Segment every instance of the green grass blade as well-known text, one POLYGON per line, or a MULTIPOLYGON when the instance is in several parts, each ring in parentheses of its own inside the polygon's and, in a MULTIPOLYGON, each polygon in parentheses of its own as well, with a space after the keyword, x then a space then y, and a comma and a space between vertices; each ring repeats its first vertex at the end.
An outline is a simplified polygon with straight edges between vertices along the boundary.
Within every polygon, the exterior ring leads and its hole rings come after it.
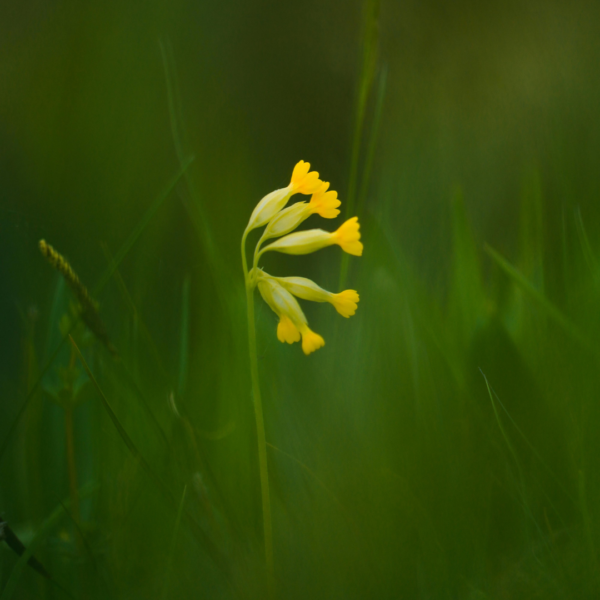
MULTIPOLYGON (((176 153, 179 161, 183 166, 185 158, 182 136, 183 124, 183 111, 181 105, 174 58, 171 46, 168 42, 161 41, 160 46, 164 69, 172 137, 176 153)), ((196 187, 191 177, 186 174, 185 179, 190 195, 195 201, 195 211, 198 217, 197 224, 201 232, 201 242, 207 255, 213 260, 221 256, 217 250, 212 231, 201 202, 197 201, 199 197, 196 187)))
MULTIPOLYGON (((357 190, 359 178, 359 163, 364 134, 364 128, 367 105, 375 76, 378 56, 380 0, 366 0, 363 9, 362 63, 359 79, 353 130, 349 177, 345 207, 345 220, 355 215, 357 190)), ((343 289, 347 276, 349 264, 349 257, 345 252, 341 258, 340 271, 339 290, 343 289)), ((373 143, 375 143, 376 135, 374 132, 371 137, 373 143)), ((365 178, 363 172, 363 183, 365 178)), ((383 98, 378 98, 378 102, 383 98)), ((383 81, 385 86, 385 77, 383 81)))
POLYGON ((149 207, 128 238, 116 254, 112 262, 107 269, 94 288, 93 295, 98 295, 112 277, 116 270, 150 222, 164 202, 170 195, 195 157, 191 156, 183 161, 179 170, 149 207))
POLYGON ((592 563, 592 567, 597 573, 598 562, 593 530, 593 521, 589 509, 587 499, 586 485, 584 472, 580 469, 578 472, 578 490, 581 509, 583 517, 585 532, 589 549, 590 557, 592 563))
POLYGON ((525 514, 532 522, 538 531, 541 532, 541 528, 533 514, 526 493, 525 479, 521 465, 521 462, 517 453, 504 426, 497 409, 493 391, 485 374, 480 370, 485 382, 492 406, 495 418, 504 440, 514 461, 517 470, 519 482, 518 488, 525 514))
MULTIPOLYGON (((157 345, 151 334, 130 293, 118 269, 114 272, 116 282, 121 292, 124 302, 129 310, 136 325, 145 339, 148 348, 155 361, 155 363, 164 379, 168 381, 170 377, 165 367, 157 345)), ((113 258, 107 246, 103 243, 103 250, 108 261, 112 262, 113 258)))
POLYGON ((166 567, 164 577, 163 600, 167 600, 170 596, 169 595, 172 568, 177 539, 181 523, 187 490, 187 484, 184 488, 176 518, 166 567))
POLYGON ((582 333, 577 326, 564 316, 562 312, 531 284, 529 280, 524 277, 521 272, 511 265, 508 261, 486 243, 485 249, 487 253, 500 268, 524 291, 534 300, 541 309, 573 339, 585 348, 597 355, 597 351, 589 340, 582 333))
POLYGON ((357 200, 356 214, 361 217, 368 193, 371 174, 377 146, 385 96, 387 85, 387 65, 384 65, 380 72, 377 90, 373 120, 366 154, 364 170, 362 178, 361 185, 357 200))
POLYGON ((353 519, 348 509, 319 477, 304 463, 297 458, 274 445, 268 442, 265 444, 272 449, 286 457, 295 463, 315 481, 319 486, 341 510, 349 524, 350 523, 355 530, 358 530, 357 524, 353 519))
MULTIPOLYGON (((576 508, 578 506, 576 500, 567 490, 559 478, 549 466, 518 425, 499 398, 495 391, 492 389, 486 376, 481 369, 479 369, 485 381, 492 404, 495 416, 504 437, 509 442, 506 436, 497 412, 495 402, 497 401, 510 421, 515 430, 528 446, 539 462, 549 474, 576 508), (494 402, 494 395, 496 399, 494 402)), ((511 449, 511 454, 512 452, 514 457, 514 450, 511 449)))
MULTIPOLYGON (((357 203, 356 214, 362 216, 364 207, 368 193, 370 180, 379 133, 382 112, 387 82, 387 67, 383 67, 379 79, 374 118, 368 145, 363 175, 357 203)), ((344 253, 342 257, 341 264, 339 286, 340 290, 344 289, 348 273, 349 265, 349 255, 344 253)))
POLYGON ((520 251, 519 264, 525 276, 531 280, 537 289, 544 290, 544 227, 542 190, 541 179, 538 172, 534 171, 524 179, 520 215, 520 223, 519 246, 520 251))
MULTIPOLYGON (((224 306, 231 307, 232 287, 228 282, 235 281, 235 276, 232 272, 230 266, 224 261, 217 245, 196 186, 190 175, 186 174, 185 180, 189 197, 182 197, 182 203, 189 215, 192 223, 198 233, 199 241, 207 258, 210 270, 217 293, 224 306)), ((164 69, 172 137, 176 153, 181 164, 183 164, 185 157, 183 139, 183 111, 181 105, 174 58, 171 46, 168 41, 160 41, 160 46, 164 69)))
POLYGON ((114 593, 112 590, 108 580, 103 574, 99 568, 96 557, 80 524, 73 516, 68 507, 61 501, 61 505, 67 517, 68 517, 72 524, 76 533, 81 541, 83 548, 89 559, 95 574, 97 578, 101 579, 110 597, 114 597, 114 593))
POLYGON ((520 461, 512 443, 503 425, 502 420, 497 410, 493 392, 486 376, 480 368, 480 370, 485 382, 492 406, 495 418, 503 438, 511 454, 520 473, 521 473, 520 461))
POLYGON ((452 274, 449 304, 450 321, 452 325, 454 336, 465 349, 470 343, 476 327, 484 313, 486 302, 482 281, 480 259, 474 234, 468 216, 462 192, 457 188, 452 199, 452 274))
POLYGON ((346 219, 354 214, 356 197, 355 197, 358 179, 358 172, 367 104, 376 71, 379 38, 378 23, 380 4, 380 0, 366 0, 364 8, 364 25, 362 45, 362 64, 360 73, 353 132, 349 180, 346 201, 346 219))
POLYGON ((594 278, 596 285, 599 281, 600 277, 600 266, 597 260, 586 232, 580 209, 576 209, 575 219, 576 227, 583 255, 594 278))
POLYGON ((185 390, 187 381, 189 360, 190 316, 190 277, 186 276, 183 286, 182 295, 181 325, 180 336, 179 368, 178 387, 178 397, 182 397, 185 390))
POLYGON ((65 343, 67 338, 64 337, 51 355, 47 362, 42 369, 38 377, 19 408, 17 414, 12 423, 8 431, 0 448, 0 461, 1 461, 6 451, 19 422, 28 406, 38 389, 43 379, 62 349, 65 343))
POLYGON ((133 375, 122 361, 117 361, 112 364, 113 369, 112 374, 116 376, 119 382, 125 387, 131 391, 143 410, 161 440, 164 447, 168 447, 169 443, 166 434, 150 406, 144 394, 138 385, 133 375))
MULTIPOLYGON (((0 600, 10 600, 15 592, 17 586, 30 558, 33 554, 46 539, 52 530, 62 519, 65 515, 65 507, 70 507, 70 499, 68 498, 61 502, 58 506, 44 522, 37 532, 15 565, 7 582, 0 596, 0 600)), ((80 500, 89 497, 99 489, 99 484, 92 482, 80 488, 78 493, 80 500)), ((53 580, 54 584, 62 589, 62 586, 53 580)), ((68 595, 71 596, 66 590, 62 590, 68 595)))
POLYGON ((53 298, 49 317, 48 330, 46 335, 46 339, 44 347, 43 360, 45 364, 52 353, 52 348, 61 341, 61 334, 58 325, 60 322, 60 318, 65 309, 68 305, 67 294, 67 287, 63 276, 56 272, 56 279, 57 283, 53 298))
MULTIPOLYGON (((125 445, 152 482, 170 508, 177 512, 178 504, 168 488, 145 459, 121 423, 97 381, 91 371, 80 350, 73 339, 69 336, 71 342, 83 367, 99 395, 103 406, 125 445)), ((192 532, 216 565, 226 572, 226 564, 217 548, 200 527, 192 516, 186 512, 187 521, 191 528, 192 532)))
POLYGON ((120 422, 116 414, 112 408, 105 395, 91 371, 80 350, 71 336, 68 336, 71 342, 85 371, 98 392, 104 407, 120 436, 131 453, 138 462, 162 492, 170 496, 170 493, 162 481, 158 478, 144 458, 120 422))

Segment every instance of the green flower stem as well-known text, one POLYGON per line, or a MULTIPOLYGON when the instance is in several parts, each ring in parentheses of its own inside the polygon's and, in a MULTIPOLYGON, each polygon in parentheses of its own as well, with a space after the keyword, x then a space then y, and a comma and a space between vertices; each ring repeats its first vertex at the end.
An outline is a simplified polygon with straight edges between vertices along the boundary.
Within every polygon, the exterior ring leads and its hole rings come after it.
POLYGON ((264 234, 263 234, 256 246, 254 254, 252 270, 252 279, 255 285, 257 279, 258 265, 258 261, 264 250, 261 250, 261 246, 264 240, 264 234))
POLYGON ((264 537, 268 593, 271 600, 275 595, 275 585, 272 536, 272 526, 267 457, 265 430, 259 378, 254 311, 254 284, 248 274, 245 250, 246 237, 248 232, 246 231, 242 238, 242 259, 244 270, 247 306, 249 351, 253 396, 257 433, 259 465, 261 489, 264 537))

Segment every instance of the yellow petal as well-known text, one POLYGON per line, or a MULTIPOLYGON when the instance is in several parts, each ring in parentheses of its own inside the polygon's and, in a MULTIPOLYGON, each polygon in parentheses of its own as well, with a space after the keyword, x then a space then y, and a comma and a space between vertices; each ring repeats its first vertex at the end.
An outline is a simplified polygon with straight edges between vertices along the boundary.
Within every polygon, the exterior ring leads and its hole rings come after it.
POLYGON ((307 174, 299 183, 295 185, 295 191, 306 195, 314 193, 320 186, 322 182, 319 178, 319 173, 314 171, 307 174))
POLYGON ((294 168, 290 184, 290 187, 294 189, 294 193, 311 194, 315 192, 320 187, 322 183, 319 178, 319 173, 314 171, 309 173, 310 163, 300 161, 294 168))
POLYGON ((361 256, 363 251, 363 244, 359 241, 361 236, 360 235, 358 217, 352 217, 343 224, 340 227, 337 231, 332 234, 333 242, 341 246, 344 251, 355 256, 361 256))
POLYGON ((287 342, 289 345, 300 340, 300 332, 291 320, 290 318, 285 315, 281 315, 277 330, 277 337, 282 343, 287 342))
POLYGON ((354 290, 346 290, 336 294, 332 294, 330 301, 339 314, 347 318, 355 314, 359 300, 359 294, 354 290))
POLYGON ((296 185, 300 181, 306 176, 309 171, 310 167, 310 163, 300 160, 295 166, 292 174, 291 183, 296 185))
POLYGON ((325 345, 324 339, 319 335, 314 332, 306 325, 301 331, 302 335, 302 348, 305 355, 308 355, 317 350, 325 345))
POLYGON ((325 218, 334 218, 338 216, 340 212, 337 208, 342 203, 337 197, 337 192, 332 190, 328 192, 329 183, 324 181, 321 186, 312 196, 309 204, 313 213, 316 213, 325 218))

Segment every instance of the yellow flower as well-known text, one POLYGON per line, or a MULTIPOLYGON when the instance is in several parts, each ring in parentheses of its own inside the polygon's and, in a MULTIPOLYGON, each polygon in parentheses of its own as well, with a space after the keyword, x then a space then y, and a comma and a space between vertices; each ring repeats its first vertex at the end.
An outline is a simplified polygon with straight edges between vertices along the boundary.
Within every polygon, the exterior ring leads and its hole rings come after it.
POLYGON ((290 344, 299 341, 301 334, 303 352, 307 355, 313 352, 325 344, 324 339, 309 328, 304 314, 295 298, 273 278, 259 270, 258 287, 261 295, 265 301, 280 318, 277 330, 277 337, 282 343, 286 342, 290 344))
POLYGON ((318 334, 309 329, 306 324, 300 331, 302 335, 302 348, 305 355, 309 355, 311 353, 324 346, 325 342, 323 338, 318 334))
POLYGON ((337 231, 332 234, 335 243, 341 246, 342 250, 350 254, 357 256, 361 256, 363 251, 363 244, 359 241, 361 236, 360 235, 358 217, 352 217, 345 222, 337 231))
POLYGON ((300 340, 300 333, 296 326, 293 323, 290 318, 282 314, 280 317, 280 321, 277 328, 277 337, 282 343, 287 342, 289 345, 300 340))
POLYGON ((310 163, 301 160, 296 165, 293 171, 290 186, 293 187, 293 193, 301 193, 306 195, 314 193, 321 185, 318 172, 309 172, 310 167, 310 163))
POLYGON ((298 202, 280 212, 269 222, 261 239, 264 240, 282 236, 292 231, 311 214, 310 205, 305 202, 298 202))
POLYGON ((358 256, 362 256, 363 245, 360 241, 360 236, 358 218, 353 217, 340 226, 338 230, 334 232, 328 232, 318 229, 292 233, 281 238, 262 249, 260 253, 272 250, 287 254, 298 255, 308 254, 334 244, 340 245, 345 252, 358 256))
POLYGON ((317 171, 309 172, 310 164, 301 160, 294 168, 290 183, 287 187, 276 190, 268 194, 262 198, 255 208, 250 218, 246 231, 249 231, 267 224, 277 213, 283 209, 291 196, 297 193, 301 193, 306 195, 314 193, 322 184, 317 171))
POLYGON ((335 218, 340 212, 337 208, 341 203, 337 196, 337 192, 333 191, 326 192, 329 186, 329 182, 321 182, 319 189, 313 194, 309 203, 303 202, 299 202, 282 210, 273 217, 268 224, 262 237, 261 241, 276 237, 283 236, 297 228, 300 224, 310 216, 316 213, 325 218, 335 218))
POLYGON ((348 318, 354 315, 357 309, 357 304, 359 301, 359 294, 354 290, 345 290, 337 294, 333 294, 330 301, 341 316, 348 318))
POLYGON ((323 182, 319 188, 312 196, 309 205, 311 208, 311 214, 316 213, 325 218, 334 218, 338 216, 340 212, 337 208, 342 203, 337 197, 337 192, 332 190, 327 192, 330 184, 327 182, 323 182))
MULTIPOLYGON (((245 275, 247 293, 251 295, 256 286, 265 301, 279 318, 277 337, 283 343, 291 344, 302 339, 302 349, 307 355, 322 347, 325 343, 324 339, 309 328, 306 318, 295 296, 301 299, 332 304, 338 313, 347 318, 355 314, 360 295, 354 290, 345 290, 336 294, 323 289, 309 279, 298 277, 275 278, 258 268, 258 262, 263 253, 270 250, 295 255, 307 254, 332 245, 339 245, 345 252, 358 256, 362 255, 363 245, 360 241, 360 228, 357 216, 349 219, 333 232, 316 229, 294 232, 297 227, 312 214, 318 214, 324 218, 336 218, 339 214, 340 201, 336 191, 329 190, 329 183, 321 181, 317 172, 311 172, 309 163, 301 161, 294 168, 289 185, 264 197, 255 208, 242 238, 242 259, 245 275), (267 225, 255 249, 252 265, 248 271, 245 246, 250 230, 267 225), (310 202, 299 202, 284 209, 290 197, 297 193, 311 195, 310 202), (279 238, 268 246, 262 247, 264 240, 279 238)), ((248 299, 250 315, 253 304, 248 299)))
POLYGON ((323 289, 310 279, 299 277, 285 277, 274 279, 292 294, 299 298, 310 301, 321 302, 328 302, 332 304, 339 314, 347 318, 355 314, 359 300, 359 294, 354 290, 346 290, 340 293, 336 294, 323 289))

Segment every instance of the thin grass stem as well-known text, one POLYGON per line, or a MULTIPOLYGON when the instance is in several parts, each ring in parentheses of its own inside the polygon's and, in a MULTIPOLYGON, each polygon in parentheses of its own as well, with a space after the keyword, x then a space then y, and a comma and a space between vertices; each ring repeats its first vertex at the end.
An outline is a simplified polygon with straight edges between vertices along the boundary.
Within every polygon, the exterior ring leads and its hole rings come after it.
POLYGON ((272 599, 275 597, 275 584, 272 533, 272 524, 269 485, 267 455, 267 447, 260 387, 254 311, 254 284, 248 272, 245 248, 248 231, 246 230, 242 238, 241 252, 245 278, 248 326, 249 351, 254 409, 256 422, 262 505, 265 555, 267 574, 267 581, 268 597, 272 599))

